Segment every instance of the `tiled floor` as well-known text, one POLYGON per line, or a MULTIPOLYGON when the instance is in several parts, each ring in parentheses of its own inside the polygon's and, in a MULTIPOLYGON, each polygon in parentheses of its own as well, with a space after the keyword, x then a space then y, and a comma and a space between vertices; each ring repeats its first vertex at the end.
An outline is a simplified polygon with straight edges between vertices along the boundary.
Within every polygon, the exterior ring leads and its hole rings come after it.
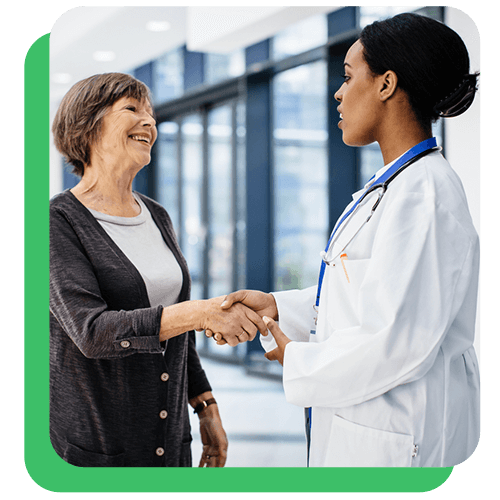
MULTIPOLYGON (((286 402, 281 382, 249 375, 245 371, 243 367, 213 361, 202 357, 202 363, 213 389, 213 393, 218 402, 219 410, 229 440, 228 456, 226 467, 306 467, 306 444, 304 434, 304 410, 286 402)), ((197 466, 201 453, 201 443, 197 418, 191 410, 193 465, 197 466)))

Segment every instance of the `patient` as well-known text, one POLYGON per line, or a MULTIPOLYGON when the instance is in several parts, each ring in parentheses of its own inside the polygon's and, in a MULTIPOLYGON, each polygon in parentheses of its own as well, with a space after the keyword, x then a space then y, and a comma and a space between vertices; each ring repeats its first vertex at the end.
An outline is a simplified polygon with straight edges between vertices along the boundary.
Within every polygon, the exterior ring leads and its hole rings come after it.
POLYGON ((141 82, 126 74, 110 73, 92 76, 74 85, 62 100, 53 124, 54 144, 72 166, 80 181, 75 187, 56 196, 50 201, 50 438, 56 452, 70 464, 86 467, 190 467, 192 463, 188 401, 199 418, 204 451, 198 466, 223 467, 226 461, 227 441, 216 402, 196 350, 194 330, 210 329, 246 341, 254 338, 258 329, 267 332, 259 314, 240 304, 227 312, 220 308, 223 297, 190 302, 191 281, 187 265, 178 245, 169 215, 157 202, 132 190, 133 179, 150 160, 157 133, 149 89, 141 82))

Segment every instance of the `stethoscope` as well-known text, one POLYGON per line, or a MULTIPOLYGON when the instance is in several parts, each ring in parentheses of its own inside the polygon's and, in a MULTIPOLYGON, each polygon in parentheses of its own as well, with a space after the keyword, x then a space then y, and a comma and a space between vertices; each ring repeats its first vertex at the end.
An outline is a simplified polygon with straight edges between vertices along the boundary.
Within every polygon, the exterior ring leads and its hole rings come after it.
POLYGON ((437 145, 437 141, 434 137, 423 141, 412 148, 404 154, 389 168, 375 180, 342 217, 334 229, 326 246, 325 250, 321 252, 322 261, 320 271, 316 301, 314 309, 318 310, 322 284, 326 266, 336 266, 333 263, 345 250, 348 246, 372 217, 386 193, 389 185, 398 175, 415 162, 433 151, 442 150, 437 145), (368 216, 338 253, 332 258, 327 256, 352 216, 369 194, 378 190, 380 191, 376 200, 368 216))
MULTIPOLYGON (((339 231, 337 231, 329 243, 326 250, 320 252, 323 262, 328 265, 335 267, 333 263, 338 257, 342 255, 347 247, 357 235, 364 226, 371 218, 383 197, 387 189, 388 182, 383 184, 377 184, 370 187, 362 196, 363 199, 367 197, 371 192, 381 189, 382 190, 378 195, 377 199, 372 207, 368 216, 356 231, 337 254, 333 257, 327 259, 329 251, 333 248, 335 243, 346 226, 347 222, 342 227, 339 231)), ((361 201, 355 208, 350 215, 354 214, 361 204, 361 201)))

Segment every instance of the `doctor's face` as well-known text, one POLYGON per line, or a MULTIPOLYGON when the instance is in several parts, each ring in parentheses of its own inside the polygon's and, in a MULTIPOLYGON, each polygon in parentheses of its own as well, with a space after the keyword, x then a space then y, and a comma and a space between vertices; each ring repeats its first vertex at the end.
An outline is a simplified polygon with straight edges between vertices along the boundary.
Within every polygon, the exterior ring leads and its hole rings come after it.
POLYGON ((377 140, 378 119, 381 105, 378 91, 380 83, 379 75, 373 75, 363 57, 363 47, 359 39, 351 46, 344 60, 344 82, 335 95, 335 99, 340 103, 337 109, 340 114, 340 120, 337 126, 342 130, 344 143, 351 146, 361 146, 369 144, 377 140))

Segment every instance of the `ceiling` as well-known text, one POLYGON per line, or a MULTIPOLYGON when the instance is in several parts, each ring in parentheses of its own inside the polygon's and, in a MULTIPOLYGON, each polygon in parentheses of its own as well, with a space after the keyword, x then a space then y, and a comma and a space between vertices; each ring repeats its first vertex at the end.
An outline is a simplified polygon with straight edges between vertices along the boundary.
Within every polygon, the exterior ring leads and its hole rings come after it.
POLYGON ((271 6, 267 7, 80 7, 69 10, 58 19, 50 34, 50 47, 51 101, 58 102, 71 86, 78 81, 93 74, 114 71, 128 71, 149 61, 172 49, 184 44, 191 51, 227 53, 255 43, 271 36, 295 22, 315 14, 330 12, 341 7, 289 7, 271 6))

